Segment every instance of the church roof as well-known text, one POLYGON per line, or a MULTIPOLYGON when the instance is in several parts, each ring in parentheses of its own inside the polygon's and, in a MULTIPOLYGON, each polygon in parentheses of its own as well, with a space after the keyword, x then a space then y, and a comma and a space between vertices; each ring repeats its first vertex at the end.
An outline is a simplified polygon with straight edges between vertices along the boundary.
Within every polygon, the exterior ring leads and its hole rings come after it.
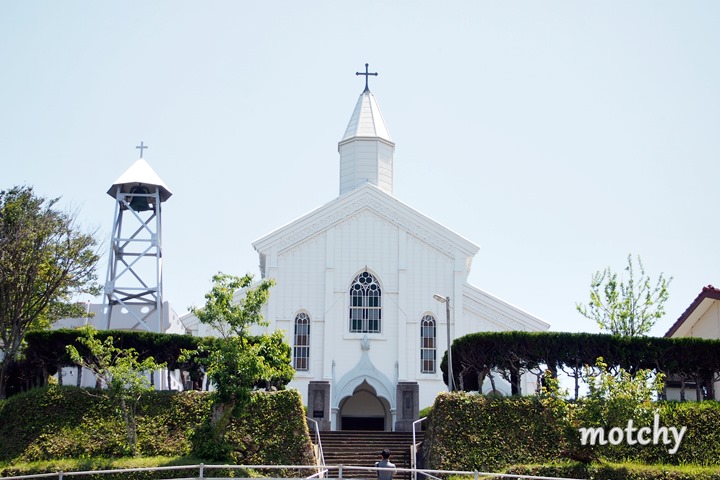
POLYGON ((459 252, 471 259, 480 250, 477 245, 398 200, 373 184, 366 183, 284 226, 268 234, 253 242, 253 247, 259 252, 261 257, 272 250, 281 251, 299 243, 342 222, 350 216, 364 209, 370 210, 394 224, 451 256, 459 252))
POLYGON ((463 307, 484 317, 487 322, 494 324, 494 328, 488 330, 502 330, 509 329, 521 331, 546 331, 550 328, 550 324, 532 314, 481 289, 470 284, 466 283, 463 287, 463 307))
POLYGON ((346 130, 340 142, 356 137, 373 137, 392 142, 391 138, 374 95, 368 89, 360 95, 346 130))
POLYGON ((155 186, 159 187, 160 201, 164 203, 172 194, 172 193, 155 171, 150 166, 143 158, 140 158, 118 178, 108 190, 107 193, 115 199, 118 186, 123 186, 123 191, 129 191, 133 187, 142 185, 149 186, 155 186))
POLYGON ((710 285, 702 288, 700 293, 691 304, 666 333, 664 337, 684 336, 685 333, 691 329, 694 324, 710 307, 714 302, 720 300, 720 290, 710 285))

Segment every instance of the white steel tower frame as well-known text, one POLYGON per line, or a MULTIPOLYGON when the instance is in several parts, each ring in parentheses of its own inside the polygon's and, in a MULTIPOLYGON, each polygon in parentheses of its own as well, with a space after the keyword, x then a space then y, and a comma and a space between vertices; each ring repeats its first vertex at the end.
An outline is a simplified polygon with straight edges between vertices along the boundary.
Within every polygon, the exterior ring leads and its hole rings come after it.
POLYGON ((108 268, 105 286, 106 306, 106 329, 113 327, 113 316, 119 309, 124 315, 121 328, 138 329, 161 333, 165 322, 165 314, 163 306, 162 259, 162 204, 172 194, 142 158, 115 182, 107 193, 116 199, 114 222, 112 229, 108 268))

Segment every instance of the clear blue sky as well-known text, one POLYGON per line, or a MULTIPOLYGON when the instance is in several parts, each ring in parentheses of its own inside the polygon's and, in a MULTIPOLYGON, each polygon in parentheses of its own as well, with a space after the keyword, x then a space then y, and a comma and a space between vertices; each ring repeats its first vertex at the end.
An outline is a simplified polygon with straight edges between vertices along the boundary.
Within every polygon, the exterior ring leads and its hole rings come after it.
MULTIPOLYGON (((652 333, 663 334, 706 284, 720 285, 720 222, 718 218, 720 170, 720 3, 715 1, 492 2, 366 1, 362 2, 174 1, 145 2, 33 1, 0 2, 0 153, 0 188, 29 183, 43 196, 62 196, 64 206, 78 209, 82 224, 97 229, 106 249, 115 207, 106 189, 139 157, 134 147, 142 140, 150 147, 144 156, 175 194, 164 206, 165 296, 179 312, 202 303, 213 272, 258 273, 258 260, 250 242, 338 196, 338 145, 364 83, 354 75, 366 63, 381 74, 370 83, 395 143, 395 197, 481 246, 470 276, 471 283, 551 323, 553 330, 596 331, 596 327, 575 312, 575 302, 586 301, 592 273, 607 266, 622 270, 628 253, 641 254, 650 275, 673 275, 667 314, 652 333)), ((108 262, 104 253, 99 276, 104 278, 108 262)))

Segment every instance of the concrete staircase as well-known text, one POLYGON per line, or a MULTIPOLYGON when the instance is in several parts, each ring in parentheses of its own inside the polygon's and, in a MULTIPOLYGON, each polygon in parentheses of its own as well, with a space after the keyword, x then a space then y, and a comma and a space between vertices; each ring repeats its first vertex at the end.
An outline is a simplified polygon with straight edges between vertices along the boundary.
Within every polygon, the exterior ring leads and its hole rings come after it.
MULTIPOLYGON (((410 447, 412 443, 412 432, 354 431, 324 431, 320 434, 326 465, 336 466, 343 465, 374 467, 375 462, 380 461, 380 452, 387 447, 391 453, 391 461, 399 468, 411 468, 410 457, 410 447)), ((375 471, 355 470, 343 470, 343 478, 355 478, 376 479, 375 471)), ((411 474, 404 472, 399 472, 395 475, 395 479, 411 479, 411 474)), ((423 432, 416 432, 416 440, 419 444, 423 439, 423 432)), ((337 470, 329 472, 331 477, 337 477, 337 470)))

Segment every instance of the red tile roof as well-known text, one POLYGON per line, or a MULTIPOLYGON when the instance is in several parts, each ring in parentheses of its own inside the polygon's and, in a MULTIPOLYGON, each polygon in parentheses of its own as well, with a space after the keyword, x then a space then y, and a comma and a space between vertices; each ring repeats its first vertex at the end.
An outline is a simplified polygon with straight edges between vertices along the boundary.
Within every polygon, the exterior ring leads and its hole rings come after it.
POLYGON ((702 302, 705 298, 720 300, 720 290, 710 285, 709 285, 705 287, 704 286, 701 292, 684 312, 665 334, 665 337, 671 337, 689 317, 702 302))

